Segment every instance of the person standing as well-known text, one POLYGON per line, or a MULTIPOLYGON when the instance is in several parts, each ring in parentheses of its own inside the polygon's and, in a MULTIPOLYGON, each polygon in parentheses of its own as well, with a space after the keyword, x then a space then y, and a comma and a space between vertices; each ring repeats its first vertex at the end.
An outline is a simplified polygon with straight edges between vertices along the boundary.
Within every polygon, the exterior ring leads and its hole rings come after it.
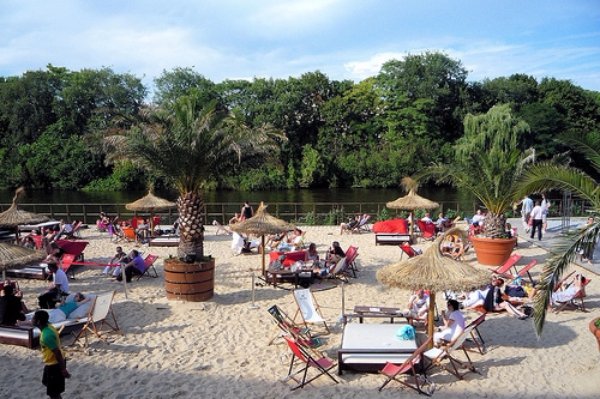
POLYGON ((241 221, 247 220, 247 219, 251 218, 254 214, 253 208, 249 205, 248 201, 246 201, 241 209, 241 221))
POLYGON ((540 201, 536 201, 536 203, 531 212, 530 217, 532 220, 531 239, 534 239, 535 233, 537 229, 538 232, 538 239, 541 240, 542 238, 543 216, 543 210, 540 201))
POLYGON ((542 198, 541 204, 543 217, 543 232, 546 233, 547 227, 547 217, 549 212, 549 208, 551 204, 547 199, 545 195, 546 194, 541 194, 542 198))
POLYGON ((56 329, 48 323, 49 316, 46 311, 40 310, 35 312, 32 320, 33 326, 40 328, 40 345, 42 353, 42 359, 45 365, 43 370, 42 383, 46 387, 48 396, 52 399, 62 399, 61 395, 65 390, 65 379, 71 377, 66 367, 66 361, 61 346, 59 335, 56 329))
POLYGON ((525 228, 526 232, 529 232, 530 227, 529 226, 529 220, 531 212, 534 206, 533 200, 526 195, 523 199, 522 201, 522 205, 521 212, 523 224, 525 228))

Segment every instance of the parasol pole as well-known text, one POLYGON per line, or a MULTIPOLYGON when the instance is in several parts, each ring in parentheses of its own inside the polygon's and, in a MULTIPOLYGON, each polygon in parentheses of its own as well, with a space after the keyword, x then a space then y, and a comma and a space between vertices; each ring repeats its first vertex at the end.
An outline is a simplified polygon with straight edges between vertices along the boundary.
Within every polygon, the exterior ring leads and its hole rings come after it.
MULTIPOLYGON (((427 329, 427 333, 428 337, 433 338, 434 332, 434 315, 436 306, 435 303, 435 292, 432 290, 430 290, 430 302, 428 314, 427 329)), ((433 347, 433 339, 430 344, 430 348, 433 347)))
POLYGON ((262 275, 264 278, 265 274, 265 240, 264 233, 261 237, 262 256, 262 275))
POLYGON ((125 268, 123 264, 121 264, 121 273, 124 290, 126 300, 127 299, 128 299, 127 283, 126 282, 125 268))

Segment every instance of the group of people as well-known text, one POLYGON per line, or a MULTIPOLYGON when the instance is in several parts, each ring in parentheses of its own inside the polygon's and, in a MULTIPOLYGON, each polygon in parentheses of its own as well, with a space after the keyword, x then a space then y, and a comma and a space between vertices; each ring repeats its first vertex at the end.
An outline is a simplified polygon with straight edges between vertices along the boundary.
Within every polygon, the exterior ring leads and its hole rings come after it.
POLYGON ((353 232, 358 229, 361 229, 362 226, 365 226, 371 217, 369 214, 363 213, 365 214, 358 214, 353 217, 349 218, 348 223, 340 223, 340 236, 345 232, 353 232))
POLYGON ((144 259, 139 251, 135 249, 131 250, 127 255, 123 250, 121 246, 117 246, 115 255, 111 259, 108 265, 103 269, 102 274, 106 276, 111 276, 118 281, 122 281, 124 273, 126 282, 130 283, 134 275, 141 275, 145 272, 146 268, 144 259))
POLYGON ((544 193, 541 194, 541 199, 534 201, 527 195, 520 201, 521 207, 521 216, 524 228, 525 228, 526 232, 531 232, 530 238, 533 240, 537 231, 538 240, 542 240, 542 231, 546 233, 547 225, 547 217, 551 203, 547 199, 544 193))
POLYGON ((25 235, 20 238, 19 243, 22 246, 31 249, 36 249, 39 244, 42 248, 46 248, 50 244, 62 238, 67 239, 73 239, 83 224, 81 220, 74 220, 70 223, 61 219, 58 225, 51 227, 43 227, 40 229, 35 229, 30 232, 30 234, 25 235))
MULTIPOLYGON (((322 257, 319 253, 315 243, 310 243, 305 253, 304 259, 300 262, 302 267, 309 266, 313 276, 320 278, 328 276, 337 263, 346 256, 346 252, 341 247, 340 243, 334 240, 331 245, 322 257)), ((274 271, 280 270, 285 267, 283 263, 285 259, 285 253, 276 259, 269 264, 269 270, 274 271)))

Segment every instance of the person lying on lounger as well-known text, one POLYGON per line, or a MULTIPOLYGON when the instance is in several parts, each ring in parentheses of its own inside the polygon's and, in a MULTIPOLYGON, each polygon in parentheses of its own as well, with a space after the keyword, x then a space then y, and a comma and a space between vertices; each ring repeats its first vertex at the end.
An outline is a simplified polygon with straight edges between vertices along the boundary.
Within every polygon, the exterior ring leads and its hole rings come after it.
MULTIPOLYGON (((82 293, 76 293, 72 298, 56 308, 46 310, 49 316, 49 323, 57 323, 66 320, 72 312, 85 303, 90 301, 90 298, 86 298, 82 293)), ((31 314, 28 316, 26 321, 20 322, 17 324, 20 326, 31 326, 31 314)))

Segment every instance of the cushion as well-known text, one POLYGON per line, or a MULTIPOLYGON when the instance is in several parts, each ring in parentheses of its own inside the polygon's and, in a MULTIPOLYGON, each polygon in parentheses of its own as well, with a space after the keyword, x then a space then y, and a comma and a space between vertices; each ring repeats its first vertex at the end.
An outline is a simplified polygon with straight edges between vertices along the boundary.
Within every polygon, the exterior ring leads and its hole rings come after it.
POLYGON ((90 298, 90 300, 80 306, 71 313, 68 318, 70 320, 74 320, 78 319, 85 318, 89 312, 91 306, 94 298, 97 296, 89 293, 86 297, 86 298, 90 298))
POLYGON ((377 222, 372 226, 372 231, 376 233, 408 233, 408 223, 406 219, 403 219, 394 219, 377 222))

